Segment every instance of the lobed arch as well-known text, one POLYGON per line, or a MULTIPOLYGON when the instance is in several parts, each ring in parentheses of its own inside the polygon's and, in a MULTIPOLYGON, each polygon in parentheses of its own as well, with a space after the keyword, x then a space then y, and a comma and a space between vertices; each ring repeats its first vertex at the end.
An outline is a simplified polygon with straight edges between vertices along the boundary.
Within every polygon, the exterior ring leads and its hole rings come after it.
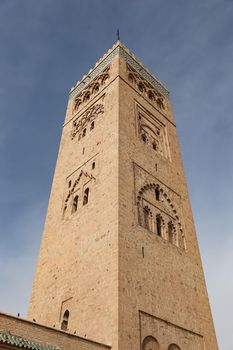
POLYGON ((138 192, 137 198, 138 218, 139 225, 154 233, 173 244, 186 250, 186 244, 182 226, 180 218, 177 212, 176 207, 164 188, 164 187, 157 183, 153 182, 152 183, 148 183, 142 186, 138 192), (147 202, 146 195, 147 191, 153 191, 153 194, 155 203, 151 202, 152 208, 150 208, 150 202, 146 203, 147 202), (156 202, 162 202, 165 204, 165 208, 160 209, 156 204, 156 202), (152 207, 156 209, 153 211, 153 215, 148 215, 148 209, 153 210, 152 207), (168 222, 168 216, 172 216, 170 220, 168 222), (166 206, 168 211, 166 213, 166 206))
POLYGON ((142 201, 144 193, 150 190, 159 191, 159 192, 162 198, 163 197, 166 202, 168 206, 171 210, 173 212, 174 216, 177 221, 179 228, 182 229, 182 227, 179 216, 178 217, 177 211, 174 204, 167 194, 163 187, 162 187, 157 183, 150 183, 141 187, 139 191, 138 190, 137 201, 137 205, 140 205, 142 201))

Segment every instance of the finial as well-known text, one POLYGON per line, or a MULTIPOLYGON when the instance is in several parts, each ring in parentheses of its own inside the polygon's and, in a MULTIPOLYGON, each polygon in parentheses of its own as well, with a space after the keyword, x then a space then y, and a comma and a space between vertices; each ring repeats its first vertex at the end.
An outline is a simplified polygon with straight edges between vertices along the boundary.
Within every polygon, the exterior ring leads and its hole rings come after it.
POLYGON ((120 41, 120 36, 119 27, 117 30, 117 41, 120 41))

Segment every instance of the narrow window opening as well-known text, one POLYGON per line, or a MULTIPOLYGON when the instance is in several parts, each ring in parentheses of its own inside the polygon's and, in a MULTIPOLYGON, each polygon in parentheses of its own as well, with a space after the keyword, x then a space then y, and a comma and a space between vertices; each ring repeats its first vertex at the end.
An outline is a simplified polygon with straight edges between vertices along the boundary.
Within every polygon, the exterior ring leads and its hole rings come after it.
POLYGON ((145 90, 145 88, 143 84, 143 83, 140 82, 138 85, 138 89, 142 92, 146 91, 145 90))
POLYGON ((145 228, 149 230, 149 214, 150 216, 149 209, 148 208, 144 208, 143 212, 144 210, 144 222, 145 228))
POLYGON ((95 126, 95 122, 93 120, 91 124, 90 130, 93 130, 95 126))
POLYGON ((82 137, 85 137, 86 135, 86 127, 83 131, 82 137))
POLYGON ((160 199, 160 193, 159 188, 156 188, 155 191, 155 197, 158 202, 160 199))
POLYGON ((83 148, 82 153, 83 155, 85 151, 85 148, 83 148))
POLYGON ((72 213, 76 212, 77 210, 79 197, 77 196, 75 196, 73 202, 72 209, 72 213))
POLYGON ((154 96, 153 92, 150 90, 148 92, 148 98, 152 100, 156 99, 154 97, 154 96))
POLYGON ((70 188, 72 183, 71 180, 70 180, 68 184, 69 189, 70 188))
POLYGON ((88 203, 89 195, 89 188, 86 188, 84 192, 83 203, 83 205, 86 205, 88 203))
POLYGON ((158 170, 158 165, 159 164, 155 163, 155 167, 156 173, 158 170))
POLYGON ((85 95, 83 99, 84 102, 88 101, 90 98, 90 92, 88 91, 85 95))
POLYGON ((145 144, 147 142, 147 138, 145 134, 142 134, 142 139, 145 144))
POLYGON ((154 150, 157 150, 157 145, 154 141, 152 145, 154 150))
POLYGON ((93 162, 92 165, 92 170, 96 169, 95 168, 95 162, 93 162))
POLYGON ((144 252, 144 247, 142 247, 142 255, 143 259, 145 255, 144 252))
POLYGON ((95 93, 99 91, 99 85, 100 84, 96 83, 93 88, 93 92, 95 93))
POLYGON ((174 233, 173 226, 172 222, 169 222, 168 225, 168 238, 169 242, 173 243, 173 242, 174 236, 173 238, 174 233))
POLYGON ((63 315, 63 317, 61 325, 61 329, 63 330, 67 330, 68 328, 69 314, 69 310, 66 310, 63 315))
POLYGON ((162 227, 162 221, 160 216, 158 214, 156 218, 156 223, 157 235, 161 237, 162 227))

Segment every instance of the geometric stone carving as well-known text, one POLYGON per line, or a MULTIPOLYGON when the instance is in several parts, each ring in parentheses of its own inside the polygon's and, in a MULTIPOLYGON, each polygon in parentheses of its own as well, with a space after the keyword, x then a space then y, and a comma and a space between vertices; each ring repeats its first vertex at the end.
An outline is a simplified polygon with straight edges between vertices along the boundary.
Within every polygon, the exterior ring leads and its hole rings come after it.
POLYGON ((159 155, 163 156, 167 158, 169 157, 169 150, 165 126, 156 118, 151 113, 147 112, 142 108, 138 105, 136 105, 137 116, 138 134, 140 140, 152 150, 156 152, 159 155))
POLYGON ((100 75, 98 75, 95 79, 91 81, 91 83, 86 86, 75 98, 73 104, 73 113, 76 113, 80 108, 80 106, 86 103, 91 99, 93 95, 99 92, 103 89, 105 84, 109 78, 110 77, 109 72, 110 68, 110 64, 102 71, 100 75))
MULTIPOLYGON (((92 123, 98 116, 100 114, 104 113, 104 105, 99 103, 98 103, 94 105, 93 105, 79 117, 74 120, 73 122, 73 126, 71 134, 71 138, 73 139, 77 134, 79 135, 79 139, 83 136, 81 135, 85 136, 83 133, 83 132, 86 128, 88 123, 92 123)), ((86 130, 85 133, 86 135, 86 130)))
POLYGON ((181 216, 182 217, 180 206, 180 197, 149 174, 143 175, 144 170, 135 164, 136 199, 138 214, 138 224, 150 232, 175 245, 186 250, 186 246, 181 216))
POLYGON ((128 78, 129 82, 137 88, 140 92, 145 97, 159 109, 159 110, 165 112, 166 108, 165 98, 156 90, 154 88, 151 84, 140 75, 137 72, 128 62, 127 64, 128 78))
POLYGON ((93 186, 92 184, 96 179, 94 175, 95 170, 93 167, 93 161, 96 165, 96 159, 92 157, 86 164, 80 167, 69 176, 66 181, 63 209, 63 219, 73 214, 79 210, 79 208, 88 203, 88 198, 90 190, 93 186))

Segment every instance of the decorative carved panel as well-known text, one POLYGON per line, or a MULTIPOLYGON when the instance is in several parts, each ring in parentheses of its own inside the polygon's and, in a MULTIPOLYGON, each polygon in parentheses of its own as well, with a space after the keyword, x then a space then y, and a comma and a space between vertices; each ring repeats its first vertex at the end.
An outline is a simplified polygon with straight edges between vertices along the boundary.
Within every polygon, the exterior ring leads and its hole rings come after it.
POLYGON ((79 112, 78 111, 82 105, 88 102, 94 95, 102 90, 106 84, 110 77, 110 65, 109 65, 95 78, 74 98, 73 105, 73 113, 79 112))
POLYGON ((165 112, 167 108, 164 96, 159 92, 145 79, 128 63, 126 63, 127 67, 128 81, 142 93, 144 97, 145 97, 159 109, 160 111, 165 112))
POLYGON ((63 218, 66 218, 73 214, 77 211, 84 205, 88 203, 87 192, 88 189, 88 195, 93 191, 93 187, 95 183, 97 169, 96 165, 97 161, 97 155, 96 155, 83 165, 77 169, 70 175, 67 177, 65 187, 63 205, 63 218))
POLYGON ((186 245, 185 241, 181 206, 181 200, 178 194, 168 188, 153 176, 148 173, 134 163, 135 184, 136 200, 138 211, 138 222, 140 226, 157 235, 180 248, 185 249, 186 245))
POLYGON ((87 129, 87 125, 92 123, 99 115, 104 113, 104 106, 103 101, 104 97, 103 95, 101 103, 97 103, 93 105, 89 108, 80 116, 73 121, 73 125, 71 134, 71 138, 74 139, 74 138, 77 134, 79 139, 83 136, 83 131, 86 127, 87 129))
POLYGON ((170 158, 170 153, 168 143, 166 130, 165 125, 160 122, 155 116, 148 112, 137 104, 136 105, 137 131, 139 139, 152 150, 158 154, 166 158, 170 158))

